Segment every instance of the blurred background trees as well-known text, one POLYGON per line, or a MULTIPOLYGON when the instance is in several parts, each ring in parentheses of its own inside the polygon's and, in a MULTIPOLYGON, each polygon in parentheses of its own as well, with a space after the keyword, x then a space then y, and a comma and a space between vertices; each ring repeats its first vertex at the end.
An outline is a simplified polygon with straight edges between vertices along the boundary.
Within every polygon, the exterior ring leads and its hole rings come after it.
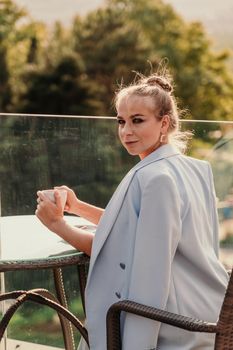
MULTIPOLYGON (((216 120, 232 120, 233 100, 233 79, 231 70, 226 64, 229 53, 214 51, 201 23, 187 22, 162 0, 107 0, 105 6, 81 17, 77 15, 69 28, 58 22, 49 27, 34 20, 12 0, 0 0, 0 112, 72 115, 115 115, 112 102, 115 90, 122 84, 128 84, 135 76, 135 71, 146 74, 156 71, 161 65, 161 61, 166 60, 175 82, 175 93, 178 98, 179 108, 187 110, 187 116, 193 119, 216 120)), ((116 133, 112 126, 110 134, 105 124, 95 123, 90 118, 90 124, 67 118, 27 118, 10 118, 1 118, 0 150, 1 156, 0 179, 6 194, 5 207, 7 212, 16 212, 25 201, 25 189, 21 188, 23 182, 30 187, 26 211, 30 211, 33 200, 30 193, 41 187, 47 187, 59 183, 66 183, 72 187, 79 186, 82 190, 83 198, 90 201, 95 191, 90 190, 90 184, 101 191, 93 200, 101 205, 106 203, 115 185, 119 182, 129 163, 128 156, 113 139, 116 133), (56 164, 64 164, 64 169, 68 168, 71 156, 79 161, 74 170, 63 178, 64 173, 56 164), (91 164, 94 170, 90 172, 91 179, 86 174, 91 164), (8 210, 8 203, 14 203, 14 211, 8 210), (11 192, 16 196, 17 200, 8 198, 11 192), (99 183, 101 178, 108 187, 99 183), (59 147, 60 141, 67 145, 59 147), (11 174, 22 174, 13 178, 11 174), (86 167, 87 157, 90 161, 86 167)), ((201 124, 195 124, 192 128, 195 132, 194 142, 204 148, 211 148, 215 142, 213 131, 220 128, 218 124, 210 124, 207 129, 201 124)))
POLYGON ((225 120, 230 119, 233 106, 233 82, 232 73, 226 63, 229 53, 225 52, 214 52, 202 25, 196 22, 187 22, 175 12, 173 8, 162 1, 142 0, 108 0, 105 7, 94 11, 82 17, 77 16, 69 28, 65 28, 61 23, 56 23, 51 29, 42 23, 35 22, 18 6, 11 0, 1 0, 0 8, 0 111, 5 112, 49 113, 60 114, 113 115, 112 100, 115 90, 122 82, 127 83, 133 79, 135 70, 145 74, 156 71, 161 61, 166 58, 176 85, 175 92, 179 99, 179 106, 188 110, 193 119, 216 119, 225 120))
POLYGON ((10 81, 10 71, 9 52, 11 44, 15 43, 18 31, 15 30, 16 23, 21 16, 23 16, 23 12, 19 9, 17 7, 11 0, 6 0, 0 3, 0 110, 8 110, 10 104, 12 99, 12 91, 10 81))

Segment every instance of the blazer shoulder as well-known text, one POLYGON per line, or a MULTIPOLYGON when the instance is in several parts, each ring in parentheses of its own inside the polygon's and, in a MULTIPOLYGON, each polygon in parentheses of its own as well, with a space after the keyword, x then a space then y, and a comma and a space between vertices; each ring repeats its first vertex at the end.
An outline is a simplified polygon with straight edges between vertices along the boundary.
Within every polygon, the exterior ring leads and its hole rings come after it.
POLYGON ((155 177, 163 175, 169 174, 169 170, 171 167, 169 163, 170 162, 167 162, 166 158, 165 158, 149 163, 142 167, 137 170, 136 173, 139 179, 144 176, 151 177, 155 177))
POLYGON ((183 155, 181 156, 189 162, 197 165, 197 166, 199 165, 201 167, 207 168, 211 167, 210 163, 206 160, 196 158, 189 156, 183 155))
POLYGON ((152 184, 155 182, 161 184, 162 186, 166 184, 168 185, 169 183, 174 185, 174 178, 173 173, 169 164, 164 160, 159 160, 161 161, 151 163, 138 170, 137 171, 135 175, 135 181, 138 181, 140 188, 143 188, 152 184))

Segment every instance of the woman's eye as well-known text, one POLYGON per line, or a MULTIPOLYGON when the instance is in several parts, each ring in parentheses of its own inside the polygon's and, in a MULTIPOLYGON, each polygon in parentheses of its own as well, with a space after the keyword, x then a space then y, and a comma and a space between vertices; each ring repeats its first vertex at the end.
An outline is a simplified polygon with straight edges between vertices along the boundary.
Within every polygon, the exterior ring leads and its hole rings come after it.
POLYGON ((124 124, 124 120, 120 119, 117 119, 117 123, 120 125, 124 124))
POLYGON ((133 123, 137 124, 143 122, 143 119, 139 118, 134 118, 133 121, 133 123))

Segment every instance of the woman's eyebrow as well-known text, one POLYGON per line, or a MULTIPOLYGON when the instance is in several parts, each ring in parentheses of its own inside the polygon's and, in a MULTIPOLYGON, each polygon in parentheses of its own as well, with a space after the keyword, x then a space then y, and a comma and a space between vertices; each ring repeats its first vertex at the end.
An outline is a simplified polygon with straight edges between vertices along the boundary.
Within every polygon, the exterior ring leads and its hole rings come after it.
POLYGON ((134 114, 130 116, 130 118, 139 117, 145 116, 141 113, 136 113, 138 114, 134 114))
MULTIPOLYGON (((132 119, 135 117, 140 117, 145 116, 143 114, 139 113, 131 115, 128 117, 132 119)), ((117 114, 117 119, 124 119, 122 116, 118 115, 117 114)))

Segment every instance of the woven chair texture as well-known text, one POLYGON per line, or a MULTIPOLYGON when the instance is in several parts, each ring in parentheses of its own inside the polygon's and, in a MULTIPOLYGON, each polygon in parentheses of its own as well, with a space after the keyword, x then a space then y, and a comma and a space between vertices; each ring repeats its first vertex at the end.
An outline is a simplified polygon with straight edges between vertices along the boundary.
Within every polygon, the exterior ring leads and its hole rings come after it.
POLYGON ((107 350, 121 350, 120 315, 122 311, 131 313, 136 315, 141 316, 193 332, 198 332, 215 333, 216 335, 214 350, 233 350, 233 274, 231 271, 229 282, 220 312, 218 321, 215 323, 211 323, 196 319, 179 315, 137 303, 133 301, 127 300, 120 301, 114 304, 109 308, 107 316, 107 350))

